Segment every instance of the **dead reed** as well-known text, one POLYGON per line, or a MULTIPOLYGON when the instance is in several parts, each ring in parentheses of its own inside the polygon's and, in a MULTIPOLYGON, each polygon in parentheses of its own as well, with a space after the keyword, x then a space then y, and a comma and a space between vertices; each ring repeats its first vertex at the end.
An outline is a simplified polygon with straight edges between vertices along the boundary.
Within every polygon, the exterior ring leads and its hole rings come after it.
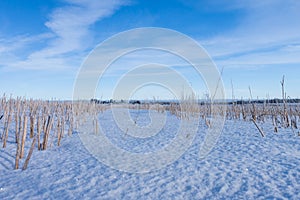
POLYGON ((73 134, 76 127, 83 123, 88 117, 86 115, 93 116, 97 131, 98 127, 97 116, 99 112, 104 112, 102 111, 108 107, 101 105, 97 105, 88 101, 79 101, 75 102, 57 101, 27 100, 19 97, 15 99, 11 97, 7 98, 5 94, 0 98, 0 125, 4 128, 0 138, 2 143, 2 147, 6 149, 8 140, 12 138, 15 143, 16 152, 15 157, 15 169, 19 169, 21 159, 23 159, 26 152, 28 150, 28 154, 23 166, 24 171, 27 167, 35 148, 38 150, 46 150, 53 145, 55 141, 57 146, 61 146, 66 130, 69 137, 73 134), (31 143, 31 147, 28 149, 26 145, 31 143))

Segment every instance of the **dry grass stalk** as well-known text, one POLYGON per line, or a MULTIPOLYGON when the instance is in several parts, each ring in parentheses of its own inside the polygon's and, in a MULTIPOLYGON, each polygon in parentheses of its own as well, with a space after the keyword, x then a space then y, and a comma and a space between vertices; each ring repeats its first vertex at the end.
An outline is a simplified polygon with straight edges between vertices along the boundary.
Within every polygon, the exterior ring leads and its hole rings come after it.
POLYGON ((18 120, 19 122, 20 107, 20 100, 21 99, 17 98, 16 107, 17 107, 15 113, 14 118, 15 116, 15 141, 17 144, 17 138, 18 138, 20 133, 19 130, 19 124, 18 120))
POLYGON ((3 137, 4 135, 3 140, 3 148, 7 147, 6 146, 7 141, 8 137, 9 127, 11 122, 12 116, 12 109, 10 105, 9 108, 8 116, 5 126, 5 131, 3 137))
POLYGON ((73 131, 73 127, 72 123, 70 123, 68 131, 68 135, 71 136, 73 131))
MULTIPOLYGON (((19 167, 20 150, 21 146, 20 140, 20 136, 19 132, 20 134, 21 124, 21 115, 19 118, 20 121, 19 122, 20 125, 18 126, 16 126, 16 140, 17 146, 16 150, 15 165, 15 169, 18 169, 19 167)), ((18 122, 15 123, 18 124, 18 122)))
POLYGON ((45 150, 47 149, 47 145, 50 132, 52 124, 53 119, 49 114, 47 122, 46 131, 44 134, 43 147, 42 149, 45 150))
POLYGON ((35 118, 32 114, 30 117, 30 138, 33 138, 34 136, 34 123, 35 119, 34 121, 35 118))
POLYGON ((29 152, 24 163, 24 164, 22 168, 22 170, 26 170, 30 159, 32 155, 36 141, 36 137, 34 137, 34 138, 31 145, 29 152))
POLYGON ((272 120, 274 128, 274 132, 277 133, 278 131, 277 119, 275 115, 272 115, 272 120))
POLYGON ((24 156, 24 151, 26 138, 27 130, 27 117, 25 113, 24 115, 23 128, 23 132, 21 144, 20 158, 21 160, 24 156))
POLYGON ((252 119, 252 121, 255 125, 259 131, 262 137, 265 137, 265 135, 261 128, 260 128, 254 119, 252 119))
POLYGON ((41 135, 41 121, 40 123, 41 118, 39 116, 37 119, 37 140, 38 150, 41 150, 40 133, 41 135))
POLYGON ((65 125, 65 118, 62 114, 61 127, 61 131, 60 129, 61 133, 61 137, 64 137, 65 125))
POLYGON ((43 116, 43 129, 44 135, 46 133, 47 119, 46 115, 44 113, 43 116))
POLYGON ((251 114, 251 119, 254 121, 258 120, 257 119, 257 115, 256 106, 254 102, 253 104, 252 92, 250 86, 249 87, 250 99, 251 101, 252 109, 250 110, 251 114))
POLYGON ((295 117, 292 119, 291 120, 291 127, 297 129, 298 129, 297 122, 297 116, 293 116, 295 117))
POLYGON ((284 87, 285 80, 285 76, 283 76, 281 83, 282 94, 283 106, 283 115, 282 115, 284 123, 285 123, 285 127, 289 127, 289 119, 287 110, 286 99, 286 95, 284 87))
POLYGON ((57 146, 60 146, 61 138, 62 138, 61 127, 61 123, 60 119, 58 119, 57 126, 57 135, 58 139, 57 142, 57 146))
POLYGON ((246 112, 244 107, 244 103, 242 101, 241 108, 242 116, 244 121, 245 121, 247 117, 246 116, 246 112))

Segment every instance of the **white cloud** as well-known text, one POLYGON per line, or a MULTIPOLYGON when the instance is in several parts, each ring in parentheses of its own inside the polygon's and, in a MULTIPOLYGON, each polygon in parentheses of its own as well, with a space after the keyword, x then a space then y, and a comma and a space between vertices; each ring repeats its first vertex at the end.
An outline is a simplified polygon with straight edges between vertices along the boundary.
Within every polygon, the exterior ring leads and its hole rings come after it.
POLYGON ((235 65, 239 64, 243 67, 242 65, 255 64, 271 64, 294 63, 300 63, 300 52, 297 47, 299 46, 300 42, 300 15, 300 2, 289 0, 285 1, 281 0, 268 0, 264 1, 254 0, 246 0, 242 1, 234 1, 235 3, 224 5, 225 9, 242 9, 245 17, 240 19, 240 24, 234 29, 220 36, 204 41, 199 42, 207 49, 210 54, 216 61, 225 65, 235 65), (289 51, 284 50, 288 47, 289 51))
POLYGON ((12 38, 8 38, 3 36, 1 37, 0 35, 0 53, 4 53, 3 54, 10 52, 13 52, 17 50, 24 48, 24 47, 36 42, 41 42, 39 41, 50 39, 54 37, 54 35, 50 33, 44 33, 46 34, 34 35, 35 36, 22 35, 12 38))
POLYGON ((102 19, 114 13, 116 9, 120 7, 122 3, 121 1, 101 1, 95 0, 89 1, 85 0, 81 1, 75 0, 67 0, 72 5, 56 9, 51 15, 49 21, 44 24, 57 35, 57 39, 52 42, 52 48, 47 50, 51 53, 56 53, 58 54, 73 51, 82 50, 83 47, 86 47, 86 40, 90 33, 89 26, 93 24, 97 21, 102 19))
POLYGON ((24 37, 22 41, 18 37, 11 39, 11 42, 4 42, 0 40, 0 52, 10 52, 11 56, 17 58, 14 62, 10 62, 10 60, 5 59, 0 62, 0 66, 4 66, 4 68, 29 69, 38 69, 42 70, 49 69, 65 69, 71 67, 76 61, 79 66, 81 59, 77 58, 82 55, 89 48, 92 43, 92 30, 89 29, 91 25, 100 20, 111 15, 121 6, 127 4, 127 2, 120 0, 105 1, 91 0, 66 0, 68 5, 56 9, 49 15, 49 19, 44 25, 49 28, 49 32, 44 34, 27 37, 24 37), (29 55, 25 59, 13 52, 17 49, 26 48, 31 45, 35 45, 35 42, 42 42, 46 46, 44 48, 34 51, 29 55), (40 37, 46 35, 50 37, 40 37))

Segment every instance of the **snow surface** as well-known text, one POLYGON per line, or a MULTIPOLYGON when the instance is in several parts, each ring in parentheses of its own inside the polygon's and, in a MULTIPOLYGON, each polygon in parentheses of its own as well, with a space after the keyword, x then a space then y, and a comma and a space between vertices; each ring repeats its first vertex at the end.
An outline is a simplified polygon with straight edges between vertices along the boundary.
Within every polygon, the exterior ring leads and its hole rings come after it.
MULTIPOLYGON (((266 138, 261 137, 254 124, 250 122, 227 120, 222 133, 215 147, 205 159, 199 161, 199 149, 204 137, 206 126, 202 119, 199 123, 199 129, 191 147, 175 162, 164 168, 147 173, 127 173, 110 168, 99 161, 86 149, 79 137, 80 132, 76 132, 71 136, 65 136, 62 141, 61 147, 53 146, 47 150, 39 152, 35 149, 27 170, 14 170, 15 143, 13 141, 13 130, 10 134, 8 147, 0 150, 0 199, 89 199, 93 198, 100 199, 300 199, 300 138, 290 129, 280 129, 278 133, 274 133, 271 123, 259 124, 266 134, 266 138)), ((150 138, 139 138, 135 140, 122 132, 114 122, 111 111, 107 110, 99 116, 99 121, 103 130, 113 143, 129 151, 140 153, 153 151, 166 145, 175 137, 179 121, 175 116, 168 115, 164 129, 158 134, 150 138)), ((132 118, 136 120, 139 125, 146 125, 150 122, 148 112, 131 111, 132 118)), ((28 138, 27 153, 30 145, 30 141, 28 138)))

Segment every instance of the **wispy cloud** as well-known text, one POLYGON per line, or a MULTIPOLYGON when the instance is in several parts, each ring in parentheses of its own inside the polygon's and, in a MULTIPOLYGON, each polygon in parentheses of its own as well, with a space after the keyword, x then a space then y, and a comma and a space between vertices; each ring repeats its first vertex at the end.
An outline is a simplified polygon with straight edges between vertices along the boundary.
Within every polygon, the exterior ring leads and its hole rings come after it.
POLYGON ((81 50, 87 47, 87 41, 89 36, 91 36, 90 32, 89 27, 97 21, 102 19, 114 13, 124 2, 116 0, 112 1, 103 1, 91 0, 93 1, 85 0, 81 1, 75 0, 67 0, 71 5, 56 9, 51 15, 49 21, 44 24, 58 37, 53 41, 50 46, 51 48, 47 49, 48 53, 53 54, 57 54, 66 53, 74 51, 81 50))
POLYGON ((35 36, 21 35, 17 36, 12 38, 3 36, 0 35, 0 53, 3 54, 7 53, 11 53, 15 51, 20 50, 27 46, 28 46, 33 43, 40 42, 40 41, 50 39, 54 37, 54 34, 50 33, 43 33, 45 34, 33 35, 35 36))
MULTIPOLYGON (((236 65, 244 66, 242 65, 255 64, 267 64, 300 63, 300 52, 298 48, 300 41, 300 20, 299 22, 300 15, 299 11, 300 7, 300 2, 290 0, 286 1, 280 0, 268 0, 264 1, 252 0, 254 1, 246 0, 244 1, 236 1, 236 3, 226 4, 222 3, 224 9, 238 9, 243 11, 244 17, 240 19, 240 24, 234 29, 229 31, 221 36, 215 37, 201 42, 208 51, 217 62, 225 66, 236 65)), ((215 5, 220 5, 214 0, 215 5)))
POLYGON ((49 28, 49 32, 29 37, 23 36, 21 40, 18 38, 8 38, 9 43, 0 39, 0 52, 7 52, 8 57, 1 59, 0 65, 6 69, 27 69, 34 70, 65 69, 71 67, 75 64, 80 64, 81 58, 93 42, 93 36, 92 31, 90 28, 94 23, 113 14, 119 7, 128 3, 121 0, 104 1, 92 0, 66 0, 67 5, 55 9, 49 16, 49 20, 44 25, 49 28), (16 49, 25 49, 29 46, 38 44, 39 43, 43 43, 44 47, 35 50, 25 57, 17 53, 16 49))

